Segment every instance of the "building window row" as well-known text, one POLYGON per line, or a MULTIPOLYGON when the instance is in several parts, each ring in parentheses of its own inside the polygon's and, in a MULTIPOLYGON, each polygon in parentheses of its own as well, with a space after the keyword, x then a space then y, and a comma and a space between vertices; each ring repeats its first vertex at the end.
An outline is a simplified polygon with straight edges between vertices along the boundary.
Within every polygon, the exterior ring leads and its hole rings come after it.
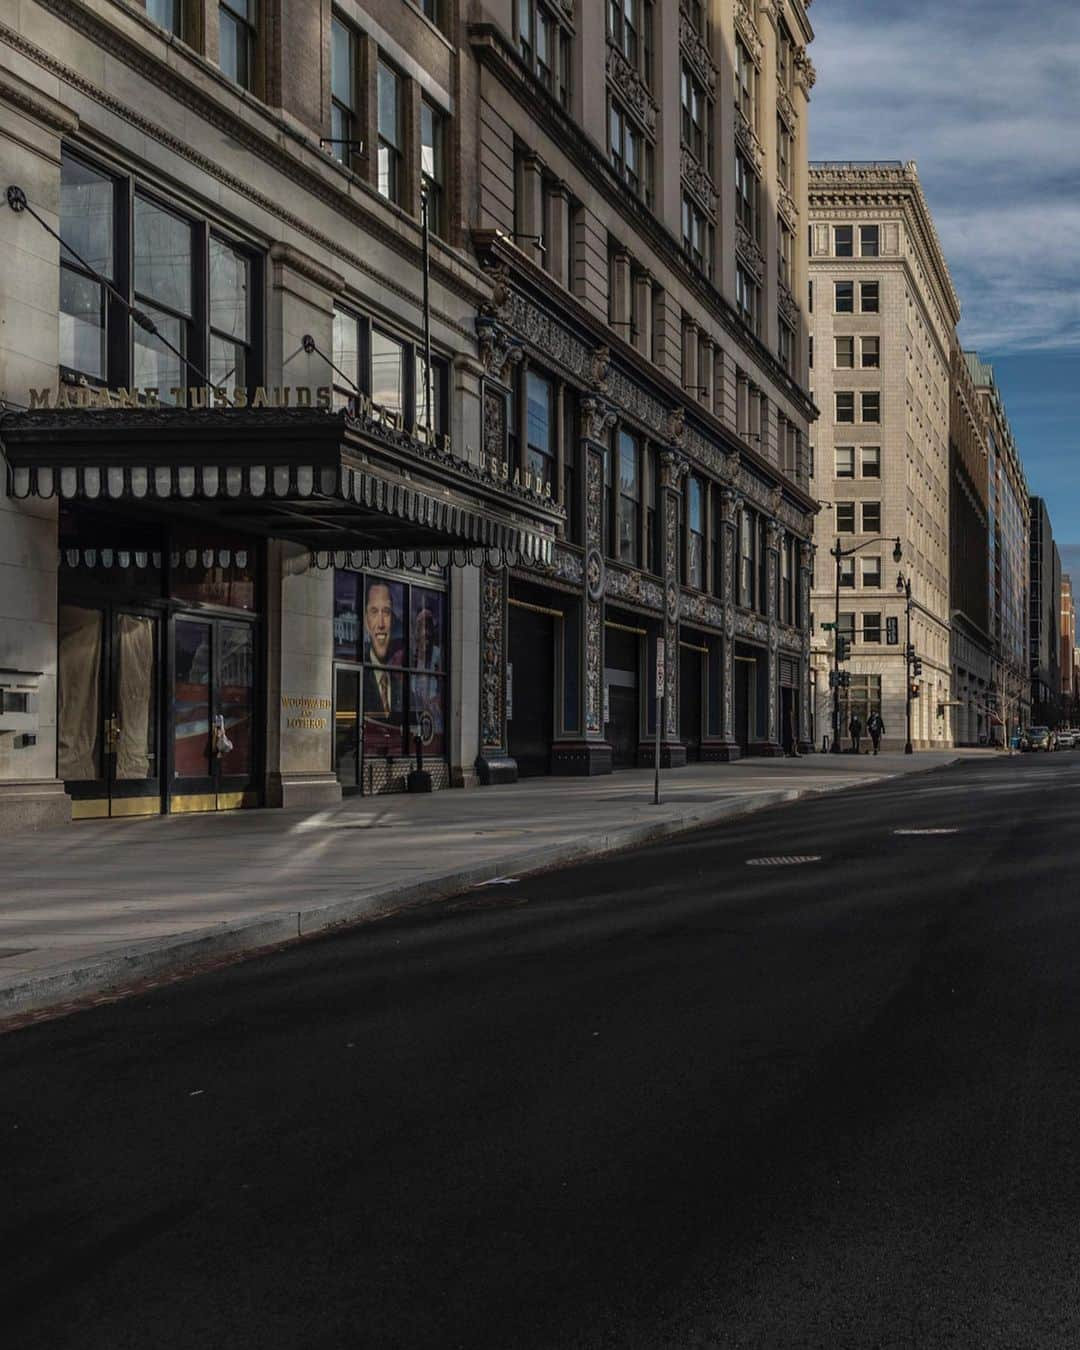
POLYGON ((865 369, 880 369, 880 339, 877 335, 864 336, 860 338, 852 335, 844 335, 835 337, 835 365, 837 369, 856 369, 856 355, 858 355, 858 367, 865 369))
MULTIPOLYGON (((855 282, 851 280, 837 280, 834 284, 835 312, 839 314, 855 312, 855 282)), ((880 282, 876 281, 863 281, 858 284, 859 302, 859 313, 878 313, 880 306, 880 282)))
POLYGON ((522 59, 544 87, 562 106, 568 107, 571 99, 572 33, 556 6, 544 0, 517 0, 516 22, 518 46, 522 59))
MULTIPOLYGON (((866 478, 879 479, 881 475, 881 450, 879 446, 858 446, 859 458, 859 477, 866 478)), ((835 476, 839 479, 854 479, 856 475, 856 447, 851 445, 835 447, 835 476)))
POLYGON ((425 97, 420 100, 418 119, 410 114, 409 79, 355 27, 336 14, 332 19, 331 52, 331 133, 329 149, 335 158, 351 169, 364 162, 368 102, 365 70, 374 80, 374 125, 370 139, 375 146, 374 184, 382 197, 405 209, 420 212, 420 190, 427 192, 429 225, 434 235, 446 234, 446 163, 447 115, 425 97), (368 60, 363 57, 364 43, 371 45, 368 60))
POLYGON ((62 157, 60 215, 61 253, 59 343, 61 377, 116 388, 155 389, 160 403, 186 405, 189 388, 205 383, 192 370, 204 372, 214 389, 246 389, 262 379, 261 254, 200 218, 194 217, 130 176, 114 174, 64 150, 62 157), (131 306, 148 316, 160 336, 150 332, 131 317, 131 306))
POLYGON ((852 501, 839 501, 834 504, 836 527, 837 534, 878 534, 881 529, 881 501, 866 501, 859 503, 852 501), (861 507, 861 530, 857 530, 856 521, 856 507, 861 507))
POLYGON ((858 256, 855 252, 856 232, 852 225, 838 225, 833 227, 833 252, 837 258, 852 258, 856 256, 864 258, 878 258, 880 249, 880 230, 878 225, 866 225, 858 227, 858 256))
POLYGON ((389 424, 424 438, 428 432, 428 408, 430 403, 430 434, 443 434, 449 423, 447 362, 433 355, 429 390, 425 393, 425 353, 421 342, 350 308, 337 307, 334 313, 332 359, 334 367, 334 407, 351 406, 358 396, 369 401, 374 412, 389 424))
MULTIPOLYGON (((881 396, 879 391, 863 391, 858 394, 859 402, 859 422, 867 424, 878 424, 881 420, 881 396)), ((835 391, 835 421, 839 424, 854 424, 856 420, 856 391, 835 391)))

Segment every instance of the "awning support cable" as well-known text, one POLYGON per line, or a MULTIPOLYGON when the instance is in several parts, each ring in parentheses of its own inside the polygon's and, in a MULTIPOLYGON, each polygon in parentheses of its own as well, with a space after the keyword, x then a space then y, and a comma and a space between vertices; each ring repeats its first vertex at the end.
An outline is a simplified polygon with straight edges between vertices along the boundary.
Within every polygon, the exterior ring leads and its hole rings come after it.
POLYGON ((334 372, 350 385, 359 397, 364 397, 363 392, 349 376, 335 364, 331 358, 319 348, 311 334, 305 334, 301 339, 302 349, 308 354, 315 354, 327 363, 334 372))
POLYGON ((214 387, 206 374, 163 335, 149 316, 128 301, 110 281, 87 262, 28 202, 25 191, 20 187, 11 184, 6 191, 6 197, 9 207, 16 213, 26 212, 75 259, 90 276, 107 290, 111 297, 121 304, 135 323, 146 332, 153 336, 208 388, 214 387))

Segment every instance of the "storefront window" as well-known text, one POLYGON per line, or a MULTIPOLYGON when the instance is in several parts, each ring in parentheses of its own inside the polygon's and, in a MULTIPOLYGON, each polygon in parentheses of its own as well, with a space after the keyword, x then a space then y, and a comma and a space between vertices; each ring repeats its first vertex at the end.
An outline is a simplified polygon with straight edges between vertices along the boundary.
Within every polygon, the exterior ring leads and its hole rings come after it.
POLYGON ((258 609, 258 549, 256 541, 232 538, 222 535, 178 529, 171 534, 170 571, 172 596, 189 604, 203 604, 252 611, 258 609))
POLYGON ((699 478, 691 476, 688 481, 687 542, 688 584, 696 589, 703 589, 705 584, 704 507, 702 484, 699 478))
POLYGON ((554 403, 553 382, 530 370, 526 380, 526 418, 527 448, 525 468, 538 481, 542 488, 547 485, 554 496, 556 463, 553 407, 554 403))
POLYGON ((618 533, 618 556, 622 561, 637 565, 640 554, 640 506, 641 494, 638 440, 628 432, 621 431, 618 438, 619 464, 618 533))
POLYGON ((335 740, 337 773, 344 786, 359 786, 364 758, 383 760, 414 756, 416 735, 420 736, 425 754, 444 755, 447 653, 446 593, 433 587, 383 576, 340 570, 336 573, 333 631, 335 659, 355 668, 338 667, 336 681, 335 740))

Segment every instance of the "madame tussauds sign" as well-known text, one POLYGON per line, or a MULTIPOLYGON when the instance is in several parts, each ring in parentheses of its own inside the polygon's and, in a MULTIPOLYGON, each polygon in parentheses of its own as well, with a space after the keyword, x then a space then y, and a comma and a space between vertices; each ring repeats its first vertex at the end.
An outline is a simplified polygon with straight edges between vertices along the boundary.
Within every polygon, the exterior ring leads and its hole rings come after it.
POLYGON ((119 409, 168 407, 197 409, 214 408, 315 408, 327 410, 332 407, 332 389, 328 386, 237 387, 213 386, 121 388, 114 389, 62 384, 55 389, 41 388, 28 390, 30 409, 99 408, 119 409))

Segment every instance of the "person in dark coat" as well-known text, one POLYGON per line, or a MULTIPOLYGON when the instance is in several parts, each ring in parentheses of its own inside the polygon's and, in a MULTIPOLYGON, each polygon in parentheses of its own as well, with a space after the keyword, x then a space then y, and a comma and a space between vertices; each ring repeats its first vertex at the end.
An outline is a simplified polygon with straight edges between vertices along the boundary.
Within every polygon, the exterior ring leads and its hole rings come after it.
POLYGON ((854 753, 858 754, 860 750, 860 744, 863 731, 863 724, 858 714, 854 713, 851 717, 849 724, 849 732, 851 737, 852 749, 854 753))
POLYGON ((875 757, 879 752, 880 740, 885 731, 885 725, 879 712, 873 711, 867 721, 867 730, 871 738, 875 757))

